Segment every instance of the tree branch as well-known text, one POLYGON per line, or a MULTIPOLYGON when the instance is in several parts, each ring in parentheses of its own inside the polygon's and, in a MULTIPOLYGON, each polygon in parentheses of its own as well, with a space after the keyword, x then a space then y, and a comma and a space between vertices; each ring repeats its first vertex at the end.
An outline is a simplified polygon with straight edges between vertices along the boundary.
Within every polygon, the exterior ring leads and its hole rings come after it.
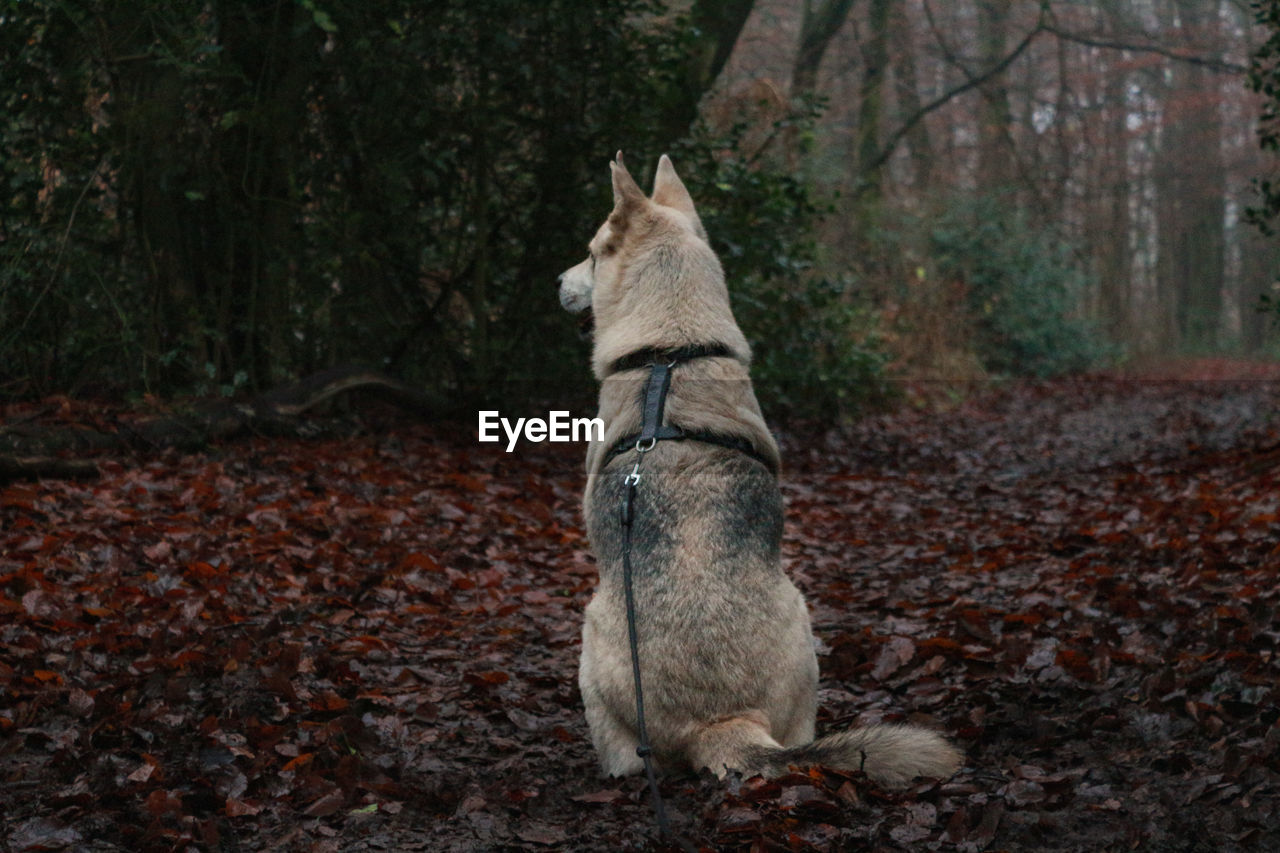
MULTIPOLYGON (((1042 21, 1031 30, 1024 37, 1009 54, 987 70, 977 75, 968 77, 965 81, 922 106, 916 111, 905 119, 903 123, 888 139, 877 155, 867 163, 860 164, 859 176, 871 174, 886 163, 900 142, 925 116, 941 107, 956 97, 979 86, 1002 73, 1025 51, 1040 33, 1047 30, 1042 21)), ((861 195, 866 189, 864 181, 855 191, 855 195, 861 195)))
MULTIPOLYGON (((1210 57, 1182 53, 1155 44, 1136 44, 1066 31, 1046 21, 1043 6, 1041 18, 1011 52, 999 62, 980 74, 971 76, 966 72, 966 80, 921 107, 905 119, 903 123, 888 139, 877 156, 868 162, 860 165, 859 176, 871 174, 890 158, 903 138, 926 116, 958 96, 1003 73, 1030 45, 1039 34, 1047 33, 1063 40, 1099 48, 1155 53, 1175 61, 1186 62, 1222 73, 1243 74, 1248 70, 1246 66, 1210 57)), ((854 195, 861 195, 865 190, 861 183, 854 195)), ((960 63, 953 58, 955 65, 960 63)))
POLYGON ((1043 24, 1041 29, 1063 40, 1094 47, 1139 52, 1154 53, 1169 59, 1204 67, 1220 73, 1243 74, 1247 71, 1247 66, 1209 57, 1179 52, 1156 44, 1139 44, 1066 31, 1051 24, 1043 24))

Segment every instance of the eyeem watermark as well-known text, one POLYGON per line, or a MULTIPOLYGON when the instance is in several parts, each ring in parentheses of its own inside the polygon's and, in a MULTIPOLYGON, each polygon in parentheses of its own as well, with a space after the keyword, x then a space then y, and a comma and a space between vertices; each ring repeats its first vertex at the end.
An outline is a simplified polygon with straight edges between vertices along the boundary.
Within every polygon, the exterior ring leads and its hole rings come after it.
POLYGON ((519 418, 513 423, 495 410, 478 412, 478 440, 482 443, 499 442, 503 438, 497 433, 500 426, 507 438, 506 452, 512 452, 521 437, 536 444, 543 441, 558 442, 602 441, 604 437, 604 423, 602 418, 571 418, 568 411, 550 411, 547 418, 519 418))

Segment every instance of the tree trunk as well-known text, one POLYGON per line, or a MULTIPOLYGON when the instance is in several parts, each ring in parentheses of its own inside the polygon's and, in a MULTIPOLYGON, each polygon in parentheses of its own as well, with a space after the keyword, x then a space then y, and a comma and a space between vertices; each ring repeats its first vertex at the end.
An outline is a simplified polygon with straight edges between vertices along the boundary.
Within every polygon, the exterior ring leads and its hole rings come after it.
MULTIPOLYGON (((1128 104, 1128 75, 1114 65, 1115 52, 1108 52, 1100 72, 1105 82, 1102 87, 1104 113, 1101 123, 1104 156, 1100 176, 1101 189, 1098 221, 1103 224, 1095 239, 1100 294, 1099 303, 1101 326, 1113 343, 1130 344, 1132 335, 1131 323, 1133 267, 1130 240, 1130 202, 1128 104)), ((1120 12, 1116 10, 1109 13, 1114 28, 1119 30, 1120 12)))
POLYGON ((864 49, 864 68, 855 138, 854 161, 857 165, 857 186, 854 193, 860 197, 861 211, 865 217, 873 217, 879 204, 882 187, 882 164, 878 158, 881 146, 881 122, 883 110, 884 83, 888 68, 888 29, 893 0, 870 0, 868 11, 868 34, 864 49))
MULTIPOLYGON (((1163 117, 1161 154, 1157 164, 1158 284, 1165 349, 1218 346, 1222 316, 1225 250, 1225 170, 1221 150, 1221 123, 1216 104, 1216 76, 1198 65, 1174 62, 1163 117)), ((1183 30, 1193 33, 1217 32, 1217 1, 1206 11, 1198 0, 1177 0, 1174 7, 1183 30)))
POLYGON ((793 102, 814 94, 817 87, 817 73, 831 40, 844 23, 855 0, 820 0, 816 7, 813 0, 804 0, 800 37, 793 65, 790 91, 793 102))
MULTIPOLYGON (((1009 137, 1012 119, 1008 92, 1004 82, 1006 76, 1000 75, 983 85, 981 89, 984 101, 979 117, 978 166, 978 187, 980 192, 998 192, 1009 186, 1013 179, 1013 160, 1009 146, 1009 137)), ((978 34, 981 56, 981 68, 993 68, 1007 56, 1006 43, 1010 12, 1008 0, 978 0, 978 34)))
MULTIPOLYGON (((916 46, 913 37, 911 20, 902 3, 894 3, 890 23, 890 37, 895 58, 894 73, 897 84, 898 123, 903 124, 911 117, 920 114, 923 104, 921 99, 915 55, 916 46)), ((927 195, 932 182, 935 153, 927 125, 924 120, 917 120, 905 137, 913 169, 913 189, 922 196, 927 195)))
POLYGON ((681 81, 667 95, 662 123, 663 135, 670 142, 686 137, 698 115, 698 107, 703 96, 712 86, 731 55, 743 27, 754 5, 755 0, 694 0, 690 13, 693 28, 692 43, 685 62, 681 81))

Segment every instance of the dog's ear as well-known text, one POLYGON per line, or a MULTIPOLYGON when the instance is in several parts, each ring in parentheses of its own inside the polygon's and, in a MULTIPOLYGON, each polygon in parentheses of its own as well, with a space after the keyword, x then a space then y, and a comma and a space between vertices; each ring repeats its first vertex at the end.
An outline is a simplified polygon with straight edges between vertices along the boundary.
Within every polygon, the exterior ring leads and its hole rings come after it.
POLYGON ((616 161, 610 163, 614 196, 614 209, 609 219, 617 229, 623 228, 632 214, 645 204, 647 200, 642 191, 623 164, 621 152, 619 150, 616 161))
POLYGON ((665 153, 660 158, 655 178, 652 200, 658 204, 675 209, 691 219, 696 231, 705 239, 706 235, 694 206, 692 198, 687 189, 677 174, 669 157, 665 153))
POLYGON ((696 216, 693 200, 682 181, 677 174, 669 157, 664 153, 660 158, 655 177, 652 199, 655 203, 670 207, 690 216, 696 216))

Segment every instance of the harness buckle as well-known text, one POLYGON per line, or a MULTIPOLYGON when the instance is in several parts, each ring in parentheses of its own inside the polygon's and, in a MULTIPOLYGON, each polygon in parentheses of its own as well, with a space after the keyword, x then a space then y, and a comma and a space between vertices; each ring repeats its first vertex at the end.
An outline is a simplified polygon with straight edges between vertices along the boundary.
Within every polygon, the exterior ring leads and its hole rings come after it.
POLYGON ((639 453, 643 454, 653 449, 656 445, 657 437, 652 435, 648 440, 647 446, 642 439, 636 441, 635 450, 639 453))

